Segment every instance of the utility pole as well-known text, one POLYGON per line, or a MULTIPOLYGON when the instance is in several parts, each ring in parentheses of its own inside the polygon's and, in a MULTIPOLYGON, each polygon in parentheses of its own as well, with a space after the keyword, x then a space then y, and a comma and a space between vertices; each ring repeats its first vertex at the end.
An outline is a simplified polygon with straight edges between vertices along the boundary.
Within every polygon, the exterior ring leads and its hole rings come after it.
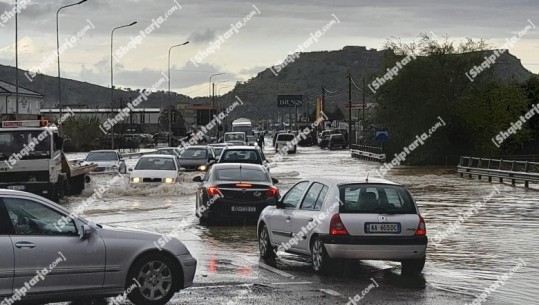
MULTIPOLYGON (((15 86, 16 94, 15 92, 16 108, 15 119, 18 120, 19 118, 19 79, 18 74, 19 76, 18 69, 18 1, 16 0, 15 3, 15 62, 16 66, 15 73, 15 86)), ((6 108, 6 112, 7 114, 7 110, 6 108)))
MULTIPOLYGON (((212 83, 212 99, 211 108, 209 112, 209 118, 208 123, 211 122, 212 118, 212 113, 215 106, 215 83, 212 83)), ((218 135, 219 137, 219 134, 218 135)))
MULTIPOLYGON (((324 117, 325 113, 325 94, 326 90, 325 86, 322 86, 322 91, 321 108, 321 112, 323 113, 322 117, 324 117)), ((323 120, 322 121, 322 127, 319 129, 324 130, 325 128, 325 124, 323 120)))
POLYGON ((352 80, 350 72, 348 76, 349 84, 349 104, 348 102, 349 110, 349 119, 348 138, 348 144, 352 143, 351 142, 352 132, 352 80))
POLYGON ((363 115, 361 127, 361 131, 363 140, 364 141, 363 133, 365 122, 366 103, 365 97, 366 91, 365 89, 366 85, 365 81, 365 77, 363 77, 363 90, 362 94, 363 104, 363 115))

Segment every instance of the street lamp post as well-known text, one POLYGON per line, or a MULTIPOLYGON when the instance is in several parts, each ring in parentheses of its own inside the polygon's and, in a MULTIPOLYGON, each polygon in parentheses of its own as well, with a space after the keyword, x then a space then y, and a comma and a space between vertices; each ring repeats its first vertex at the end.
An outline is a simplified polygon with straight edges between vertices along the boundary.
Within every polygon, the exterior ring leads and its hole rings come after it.
MULTIPOLYGON (((68 5, 63 6, 58 9, 56 15, 56 25, 57 47, 57 62, 58 68, 57 66, 58 74, 58 98, 59 118, 63 117, 62 116, 62 110, 61 89, 61 81, 60 60, 60 53, 59 32, 59 15, 60 11, 66 8, 73 6, 79 5, 87 1, 88 0, 83 0, 76 3, 68 5)), ((61 135, 62 133, 62 124, 59 124, 59 131, 61 135)))
MULTIPOLYGON (((116 27, 112 30, 111 35, 111 112, 113 109, 114 100, 113 69, 114 65, 113 58, 113 42, 114 32, 118 29, 132 26, 138 23, 136 21, 129 24, 121 26, 116 27)), ((114 125, 112 125, 111 130, 111 148, 114 149, 114 125)))
MULTIPOLYGON (((221 75, 225 75, 227 73, 215 73, 217 74, 212 74, 209 78, 209 97, 212 98, 212 83, 211 81, 212 77, 221 75)), ((208 110, 209 114, 208 113, 209 121, 207 122, 211 121, 211 109, 213 109, 213 99, 211 103, 211 108, 208 110)))
POLYGON ((171 58, 171 52, 173 48, 185 45, 189 43, 189 41, 186 41, 185 43, 172 46, 169 48, 168 57, 168 147, 172 146, 172 124, 171 122, 172 118, 171 99, 171 70, 170 66, 171 58))

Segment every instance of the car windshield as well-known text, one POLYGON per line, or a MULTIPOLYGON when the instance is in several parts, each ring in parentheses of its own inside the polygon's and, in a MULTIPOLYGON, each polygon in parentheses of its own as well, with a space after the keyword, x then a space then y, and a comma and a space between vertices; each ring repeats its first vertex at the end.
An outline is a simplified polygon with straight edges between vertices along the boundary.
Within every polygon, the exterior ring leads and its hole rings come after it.
POLYGON ((408 191, 404 188, 399 186, 385 185, 361 184, 347 184, 339 187, 340 195, 340 213, 376 213, 399 214, 418 214, 412 198, 408 191))
POLYGON ((176 168, 173 159, 169 158, 149 157, 142 157, 138 162, 134 170, 176 170, 176 168))
POLYGON ((268 175, 266 171, 255 169, 242 169, 236 168, 238 169, 222 169, 216 170, 216 174, 217 180, 232 181, 251 182, 265 181, 269 181, 268 175))
POLYGON ((224 147, 214 147, 214 149, 216 156, 220 156, 220 155, 224 149, 224 147))
POLYGON ((85 160, 88 161, 117 161, 118 159, 117 154, 114 152, 90 152, 86 158, 85 160))
POLYGON ((262 164, 258 153, 254 150, 243 150, 237 149, 239 150, 228 150, 224 151, 222 156, 219 161, 221 163, 247 163, 262 164))
POLYGON ((191 148, 183 150, 180 154, 180 158, 183 159, 203 159, 207 158, 207 154, 208 154, 207 150, 204 148, 191 148))
POLYGON ((50 140, 51 140, 49 132, 43 130, 27 131, 17 131, 12 131, 0 132, 0 160, 6 160, 15 154, 19 154, 23 156, 19 159, 38 159, 50 157, 50 140), (29 147, 30 142, 35 144, 33 149, 29 151, 27 155, 22 155, 20 151, 26 150, 24 146, 29 147))
POLYGON ((293 140, 295 136, 291 134, 286 134, 282 135, 278 135, 277 140, 278 141, 291 141, 293 140))

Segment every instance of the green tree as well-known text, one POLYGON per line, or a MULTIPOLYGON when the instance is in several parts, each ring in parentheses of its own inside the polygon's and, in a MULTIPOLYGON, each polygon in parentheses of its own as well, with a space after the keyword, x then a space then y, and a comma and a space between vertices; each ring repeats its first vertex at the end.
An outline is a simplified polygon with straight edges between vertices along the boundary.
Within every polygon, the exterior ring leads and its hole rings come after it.
POLYGON ((64 133, 68 136, 71 142, 71 145, 73 145, 77 151, 87 151, 92 149, 93 141, 104 135, 99 127, 100 126, 100 122, 99 118, 95 116, 89 117, 82 117, 72 116, 67 119, 63 124, 64 133))

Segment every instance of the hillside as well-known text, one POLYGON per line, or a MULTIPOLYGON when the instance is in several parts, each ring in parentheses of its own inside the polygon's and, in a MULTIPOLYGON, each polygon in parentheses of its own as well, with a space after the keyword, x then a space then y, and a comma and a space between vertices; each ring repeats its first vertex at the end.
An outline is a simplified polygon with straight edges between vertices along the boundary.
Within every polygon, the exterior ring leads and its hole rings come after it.
MULTIPOLYGON (((380 51, 373 49, 368 50, 364 47, 348 46, 341 50, 303 53, 293 62, 280 71, 277 76, 268 68, 261 72, 255 77, 245 82, 238 82, 235 89, 222 97, 223 106, 234 101, 236 94, 247 104, 231 115, 232 118, 241 116, 255 119, 271 117, 275 117, 280 110, 276 106, 277 94, 303 94, 309 102, 309 113, 314 109, 316 97, 322 94, 322 86, 327 87, 326 100, 326 109, 332 109, 338 104, 340 108, 348 102, 348 86, 346 77, 350 72, 358 87, 363 87, 362 78, 371 79, 383 76, 385 69, 385 62, 386 50, 380 51)), ((69 79, 62 79, 63 105, 85 105, 92 108, 100 106, 110 107, 110 88, 69 79)), ((507 52, 497 60, 499 64, 492 68, 494 79, 502 82, 525 81, 533 74, 523 67, 519 59, 507 52)), ((43 108, 54 107, 57 102, 57 81, 56 77, 38 74, 32 83, 24 75, 24 71, 20 71, 19 79, 20 85, 45 95, 45 100, 43 108)), ((155 93, 144 103, 144 107, 156 107, 165 106, 167 102, 166 92, 160 91, 155 93)), ((14 83, 14 67, 0 65, 0 79, 14 83)), ((207 101, 207 98, 192 98, 173 93, 173 100, 183 103, 198 103, 207 101)), ((129 91, 115 90, 115 98, 127 100, 134 98, 141 93, 137 90, 129 91)), ((353 102, 360 102, 362 93, 354 88, 353 93, 353 102)), ((366 98, 369 103, 372 97, 369 90, 367 90, 366 98)))

